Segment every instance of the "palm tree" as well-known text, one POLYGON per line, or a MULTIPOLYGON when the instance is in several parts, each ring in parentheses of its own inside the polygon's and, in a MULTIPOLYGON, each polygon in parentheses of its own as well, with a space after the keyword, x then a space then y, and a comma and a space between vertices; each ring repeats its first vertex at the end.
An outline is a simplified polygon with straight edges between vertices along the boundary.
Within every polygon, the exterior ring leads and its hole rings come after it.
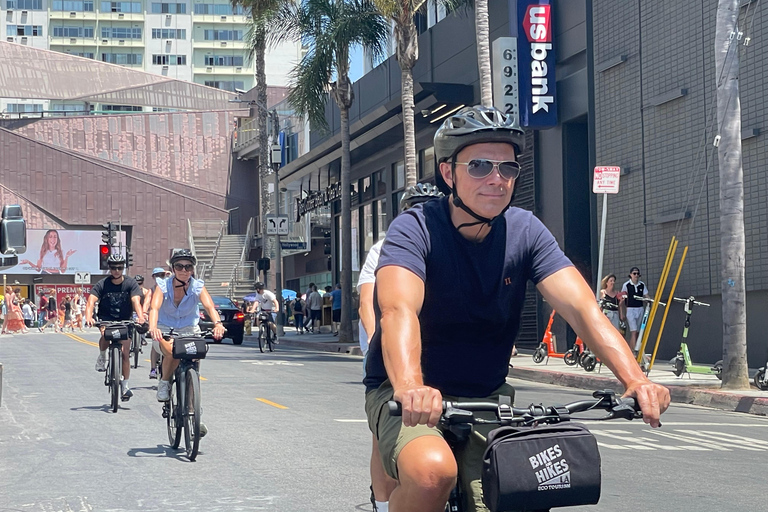
POLYGON ((715 58, 717 82, 717 116, 720 140, 718 147, 718 157, 720 177, 720 194, 721 278, 723 325, 723 362, 722 387, 730 389, 749 389, 749 382, 746 347, 745 238, 743 214, 744 204, 741 134, 741 117, 739 95, 739 57, 738 40, 730 36, 738 30, 737 25, 741 0, 719 0, 716 22, 715 45, 715 58))
MULTIPOLYGON (((404 155, 406 186, 411 186, 417 184, 418 176, 415 138, 414 101, 414 86, 412 70, 418 59, 418 33, 414 21, 415 14, 425 6, 428 0, 372 0, 382 14, 393 22, 396 45, 396 58, 401 69, 401 98, 403 117, 404 143, 404 155)), ((454 9, 461 5, 467 4, 469 0, 437 0, 448 9, 454 9)))
POLYGON ((350 66, 350 48, 357 45, 362 46, 373 58, 380 58, 383 54, 388 32, 387 24, 370 0, 304 0, 299 3, 285 4, 273 19, 273 23, 280 28, 280 33, 268 34, 268 43, 274 43, 289 40, 302 41, 308 51, 291 73, 291 91, 287 99, 299 115, 307 115, 314 128, 327 128, 325 117, 325 108, 329 95, 334 99, 340 110, 341 160, 341 245, 342 249, 341 268, 342 301, 341 324, 339 334, 341 341, 349 342, 353 340, 351 314, 352 292, 351 253, 351 212, 350 147, 349 110, 353 104, 354 94, 349 74, 350 66))
POLYGON ((476 39, 481 99, 481 104, 486 107, 493 107, 493 102, 491 67, 490 44, 489 40, 490 36, 489 21, 488 0, 474 0, 475 12, 476 39))

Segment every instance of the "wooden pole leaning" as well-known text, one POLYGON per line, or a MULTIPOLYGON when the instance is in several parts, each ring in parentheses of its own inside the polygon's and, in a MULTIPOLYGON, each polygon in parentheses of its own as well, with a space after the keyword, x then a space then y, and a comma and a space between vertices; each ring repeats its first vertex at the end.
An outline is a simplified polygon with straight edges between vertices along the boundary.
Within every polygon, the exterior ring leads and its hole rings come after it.
POLYGON ((661 338, 667 317, 672 305, 675 291, 683 266, 688 250, 688 246, 685 246, 677 272, 677 273, 671 288, 666 308, 665 308, 653 353, 645 375, 649 375, 654 363, 660 343, 661 338))
POLYGON ((676 237, 672 236, 667 254, 653 302, 641 343, 641 346, 636 358, 637 362, 641 364, 643 355, 648 341, 659 303, 661 301, 663 292, 671 265, 676 251, 677 243, 676 237))

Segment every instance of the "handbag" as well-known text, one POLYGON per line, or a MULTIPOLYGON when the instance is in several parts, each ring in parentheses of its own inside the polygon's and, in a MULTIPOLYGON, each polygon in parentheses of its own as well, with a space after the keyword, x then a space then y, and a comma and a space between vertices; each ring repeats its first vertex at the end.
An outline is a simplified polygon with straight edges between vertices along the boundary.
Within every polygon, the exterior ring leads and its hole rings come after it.
POLYGON ((195 336, 193 337, 178 337, 174 339, 173 348, 173 355, 174 359, 182 359, 186 360, 201 359, 205 358, 208 350, 208 346, 204 338, 195 336))
POLYGON ((601 488, 601 460, 595 438, 584 425, 570 422, 532 427, 500 427, 490 432, 483 460, 482 484, 484 502, 492 512, 531 511, 560 507, 595 504, 599 501, 601 488))

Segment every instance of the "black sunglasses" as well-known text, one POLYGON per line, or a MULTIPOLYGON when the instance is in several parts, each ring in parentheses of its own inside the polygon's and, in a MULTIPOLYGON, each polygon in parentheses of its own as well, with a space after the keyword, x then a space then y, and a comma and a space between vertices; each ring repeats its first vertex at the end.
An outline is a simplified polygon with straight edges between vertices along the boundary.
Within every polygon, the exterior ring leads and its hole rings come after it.
POLYGON ((639 276, 642 275, 638 272, 632 272, 631 275, 635 275, 639 276))
POLYGON ((184 270, 190 272, 194 271, 194 265, 190 264, 186 264, 186 265, 178 263, 175 263, 173 266, 175 270, 180 271, 184 270))
POLYGON ((501 161, 486 159, 473 159, 468 162, 455 162, 459 165, 466 165, 469 176, 478 179, 486 178, 494 169, 498 169, 499 175, 506 180, 515 179, 519 176, 521 169, 520 164, 515 161, 501 161))
POLYGON ((124 266, 109 266, 109 269, 112 270, 117 270, 121 271, 124 270, 124 266))

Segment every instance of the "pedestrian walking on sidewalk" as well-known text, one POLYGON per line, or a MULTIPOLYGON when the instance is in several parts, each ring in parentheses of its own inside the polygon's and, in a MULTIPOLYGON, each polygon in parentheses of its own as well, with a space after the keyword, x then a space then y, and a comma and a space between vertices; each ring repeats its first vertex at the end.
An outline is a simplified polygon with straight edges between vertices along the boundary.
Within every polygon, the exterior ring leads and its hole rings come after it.
POLYGON ((621 309, 621 320, 627 322, 630 333, 629 347, 633 351, 636 344, 644 311, 644 302, 634 297, 649 297, 649 293, 644 282, 640 281, 641 274, 639 267, 632 267, 629 273, 629 279, 622 287, 622 291, 626 296, 621 309))
POLYGON ((323 301, 321 296, 317 289, 317 285, 314 285, 308 299, 308 303, 310 310, 311 331, 316 334, 320 334, 320 329, 319 331, 322 315, 322 311, 323 301))
POLYGON ((304 334, 305 331, 304 326, 304 318, 305 314, 306 304, 300 295, 297 295, 294 301, 292 306, 294 317, 294 323, 296 327, 297 334, 304 334))
POLYGON ((615 308, 606 307, 602 309, 603 313, 608 317, 614 327, 619 331, 619 323, 620 319, 619 308, 620 304, 623 300, 623 295, 615 290, 616 275, 610 274, 601 279, 600 299, 608 303, 615 305, 615 308))
POLYGON ((22 308, 22 313, 26 327, 31 328, 33 323, 34 315, 30 301, 26 299, 22 308))
POLYGON ((341 286, 338 282, 336 286, 330 293, 332 301, 332 330, 334 336, 338 336, 339 332, 339 328, 341 315, 342 301, 342 297, 341 286))

